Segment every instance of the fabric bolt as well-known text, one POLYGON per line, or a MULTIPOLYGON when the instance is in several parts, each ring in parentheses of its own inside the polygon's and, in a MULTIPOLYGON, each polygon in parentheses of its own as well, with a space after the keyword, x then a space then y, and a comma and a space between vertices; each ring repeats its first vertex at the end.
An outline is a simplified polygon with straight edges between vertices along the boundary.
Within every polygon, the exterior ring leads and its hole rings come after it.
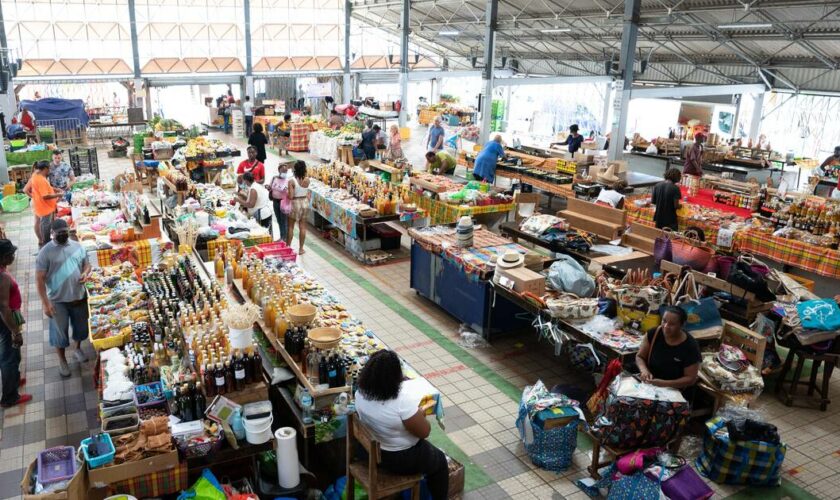
POLYGON ((70 344, 70 334, 69 330, 72 326, 72 339, 79 342, 88 338, 88 305, 86 299, 74 302, 53 302, 55 313, 49 322, 49 329, 50 345, 57 348, 67 348, 70 344))
POLYGON ((836 250, 825 247, 818 247, 799 240, 783 238, 752 229, 736 232, 733 246, 737 251, 765 257, 801 269, 832 278, 840 278, 840 268, 837 264, 840 259, 840 250, 836 250))

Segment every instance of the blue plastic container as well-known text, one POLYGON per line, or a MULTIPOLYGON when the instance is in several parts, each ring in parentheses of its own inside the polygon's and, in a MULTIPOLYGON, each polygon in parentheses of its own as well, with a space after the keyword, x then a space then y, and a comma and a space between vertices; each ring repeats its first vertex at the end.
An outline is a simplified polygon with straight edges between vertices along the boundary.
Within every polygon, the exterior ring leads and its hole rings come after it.
POLYGON ((95 457, 90 457, 88 453, 88 446, 93 440, 93 438, 87 438, 81 441, 81 447, 86 461, 90 469, 94 469, 107 464, 113 461, 115 456, 115 448, 109 434, 107 433, 103 433, 104 439, 109 446, 110 450, 108 453, 95 457))

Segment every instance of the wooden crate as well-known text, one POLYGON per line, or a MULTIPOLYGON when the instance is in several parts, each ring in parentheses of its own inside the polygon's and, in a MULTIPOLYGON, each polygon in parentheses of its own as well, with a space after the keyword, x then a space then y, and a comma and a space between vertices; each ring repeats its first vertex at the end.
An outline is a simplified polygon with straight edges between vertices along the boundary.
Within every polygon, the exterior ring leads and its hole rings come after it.
POLYGON ((567 208, 557 213, 558 217, 566 219, 572 227, 596 234, 608 240, 613 240, 620 237, 625 227, 625 211, 585 201, 572 197, 567 197, 567 208))

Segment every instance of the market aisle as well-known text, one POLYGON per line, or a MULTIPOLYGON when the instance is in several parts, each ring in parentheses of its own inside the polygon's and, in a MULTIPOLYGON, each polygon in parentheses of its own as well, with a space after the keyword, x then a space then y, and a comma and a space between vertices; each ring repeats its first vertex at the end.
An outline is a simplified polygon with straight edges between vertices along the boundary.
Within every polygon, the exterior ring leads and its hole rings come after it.
POLYGON ((26 468, 44 448, 62 445, 76 445, 90 434, 89 430, 100 429, 97 413, 98 400, 94 385, 93 372, 95 354, 90 342, 82 344, 90 360, 81 365, 67 353, 72 376, 65 379, 59 375, 57 357, 49 343, 48 323, 37 292, 34 266, 37 241, 32 230, 33 221, 31 210, 18 214, 3 214, 0 218, 5 225, 7 237, 18 246, 15 261, 9 271, 18 280, 23 300, 22 312, 26 320, 21 371, 28 381, 21 391, 33 395, 33 401, 22 406, 0 411, 2 430, 0 437, 0 498, 18 498, 20 494, 20 483, 26 468))

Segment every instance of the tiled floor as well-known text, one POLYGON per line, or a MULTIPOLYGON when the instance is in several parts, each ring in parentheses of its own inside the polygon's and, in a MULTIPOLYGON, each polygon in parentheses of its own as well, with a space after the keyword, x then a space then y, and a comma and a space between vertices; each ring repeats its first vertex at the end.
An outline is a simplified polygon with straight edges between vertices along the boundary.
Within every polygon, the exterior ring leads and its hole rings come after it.
MULTIPOLYGON (((311 233, 301 265, 318 278, 391 347, 396 350, 442 392, 447 410, 446 433, 439 438, 455 445, 473 462, 478 488, 467 492, 466 498, 587 498, 574 484, 575 479, 586 477, 585 468, 589 461, 587 444, 581 439, 571 468, 560 475, 535 468, 525 455, 514 426, 519 394, 523 386, 541 378, 548 386, 559 384, 592 388, 593 381, 568 367, 564 359, 553 356, 553 349, 530 335, 504 338, 483 349, 464 349, 458 345, 458 322, 409 289, 409 262, 400 262, 367 268, 333 245, 311 233)), ((24 311, 27 321, 24 361, 28 392, 35 394, 34 403, 4 412, 0 442, 0 497, 15 497, 24 467, 43 447, 65 443, 76 445, 89 429, 98 428, 95 416, 96 396, 92 389, 91 362, 83 366, 70 362, 74 377, 62 381, 57 373, 57 361, 48 344, 46 325, 34 285, 34 245, 29 212, 21 215, 2 215, 9 236, 20 248, 13 270, 24 293, 24 311)), ((836 401, 827 412, 787 408, 770 395, 763 395, 756 407, 772 419, 789 445, 785 463, 784 488, 751 493, 770 498, 807 498, 809 493, 822 498, 837 498, 840 487, 840 405, 836 401)), ((110 160, 100 151, 101 174, 107 178, 123 171, 128 165, 125 159, 110 160)), ((423 152, 419 144, 425 130, 419 129, 405 149, 418 166, 423 152)), ((739 488, 711 485, 722 498, 737 493, 739 488)), ((276 157, 270 153, 267 176, 276 172, 276 157)), ((840 381, 834 379, 832 397, 840 402, 840 381)))

